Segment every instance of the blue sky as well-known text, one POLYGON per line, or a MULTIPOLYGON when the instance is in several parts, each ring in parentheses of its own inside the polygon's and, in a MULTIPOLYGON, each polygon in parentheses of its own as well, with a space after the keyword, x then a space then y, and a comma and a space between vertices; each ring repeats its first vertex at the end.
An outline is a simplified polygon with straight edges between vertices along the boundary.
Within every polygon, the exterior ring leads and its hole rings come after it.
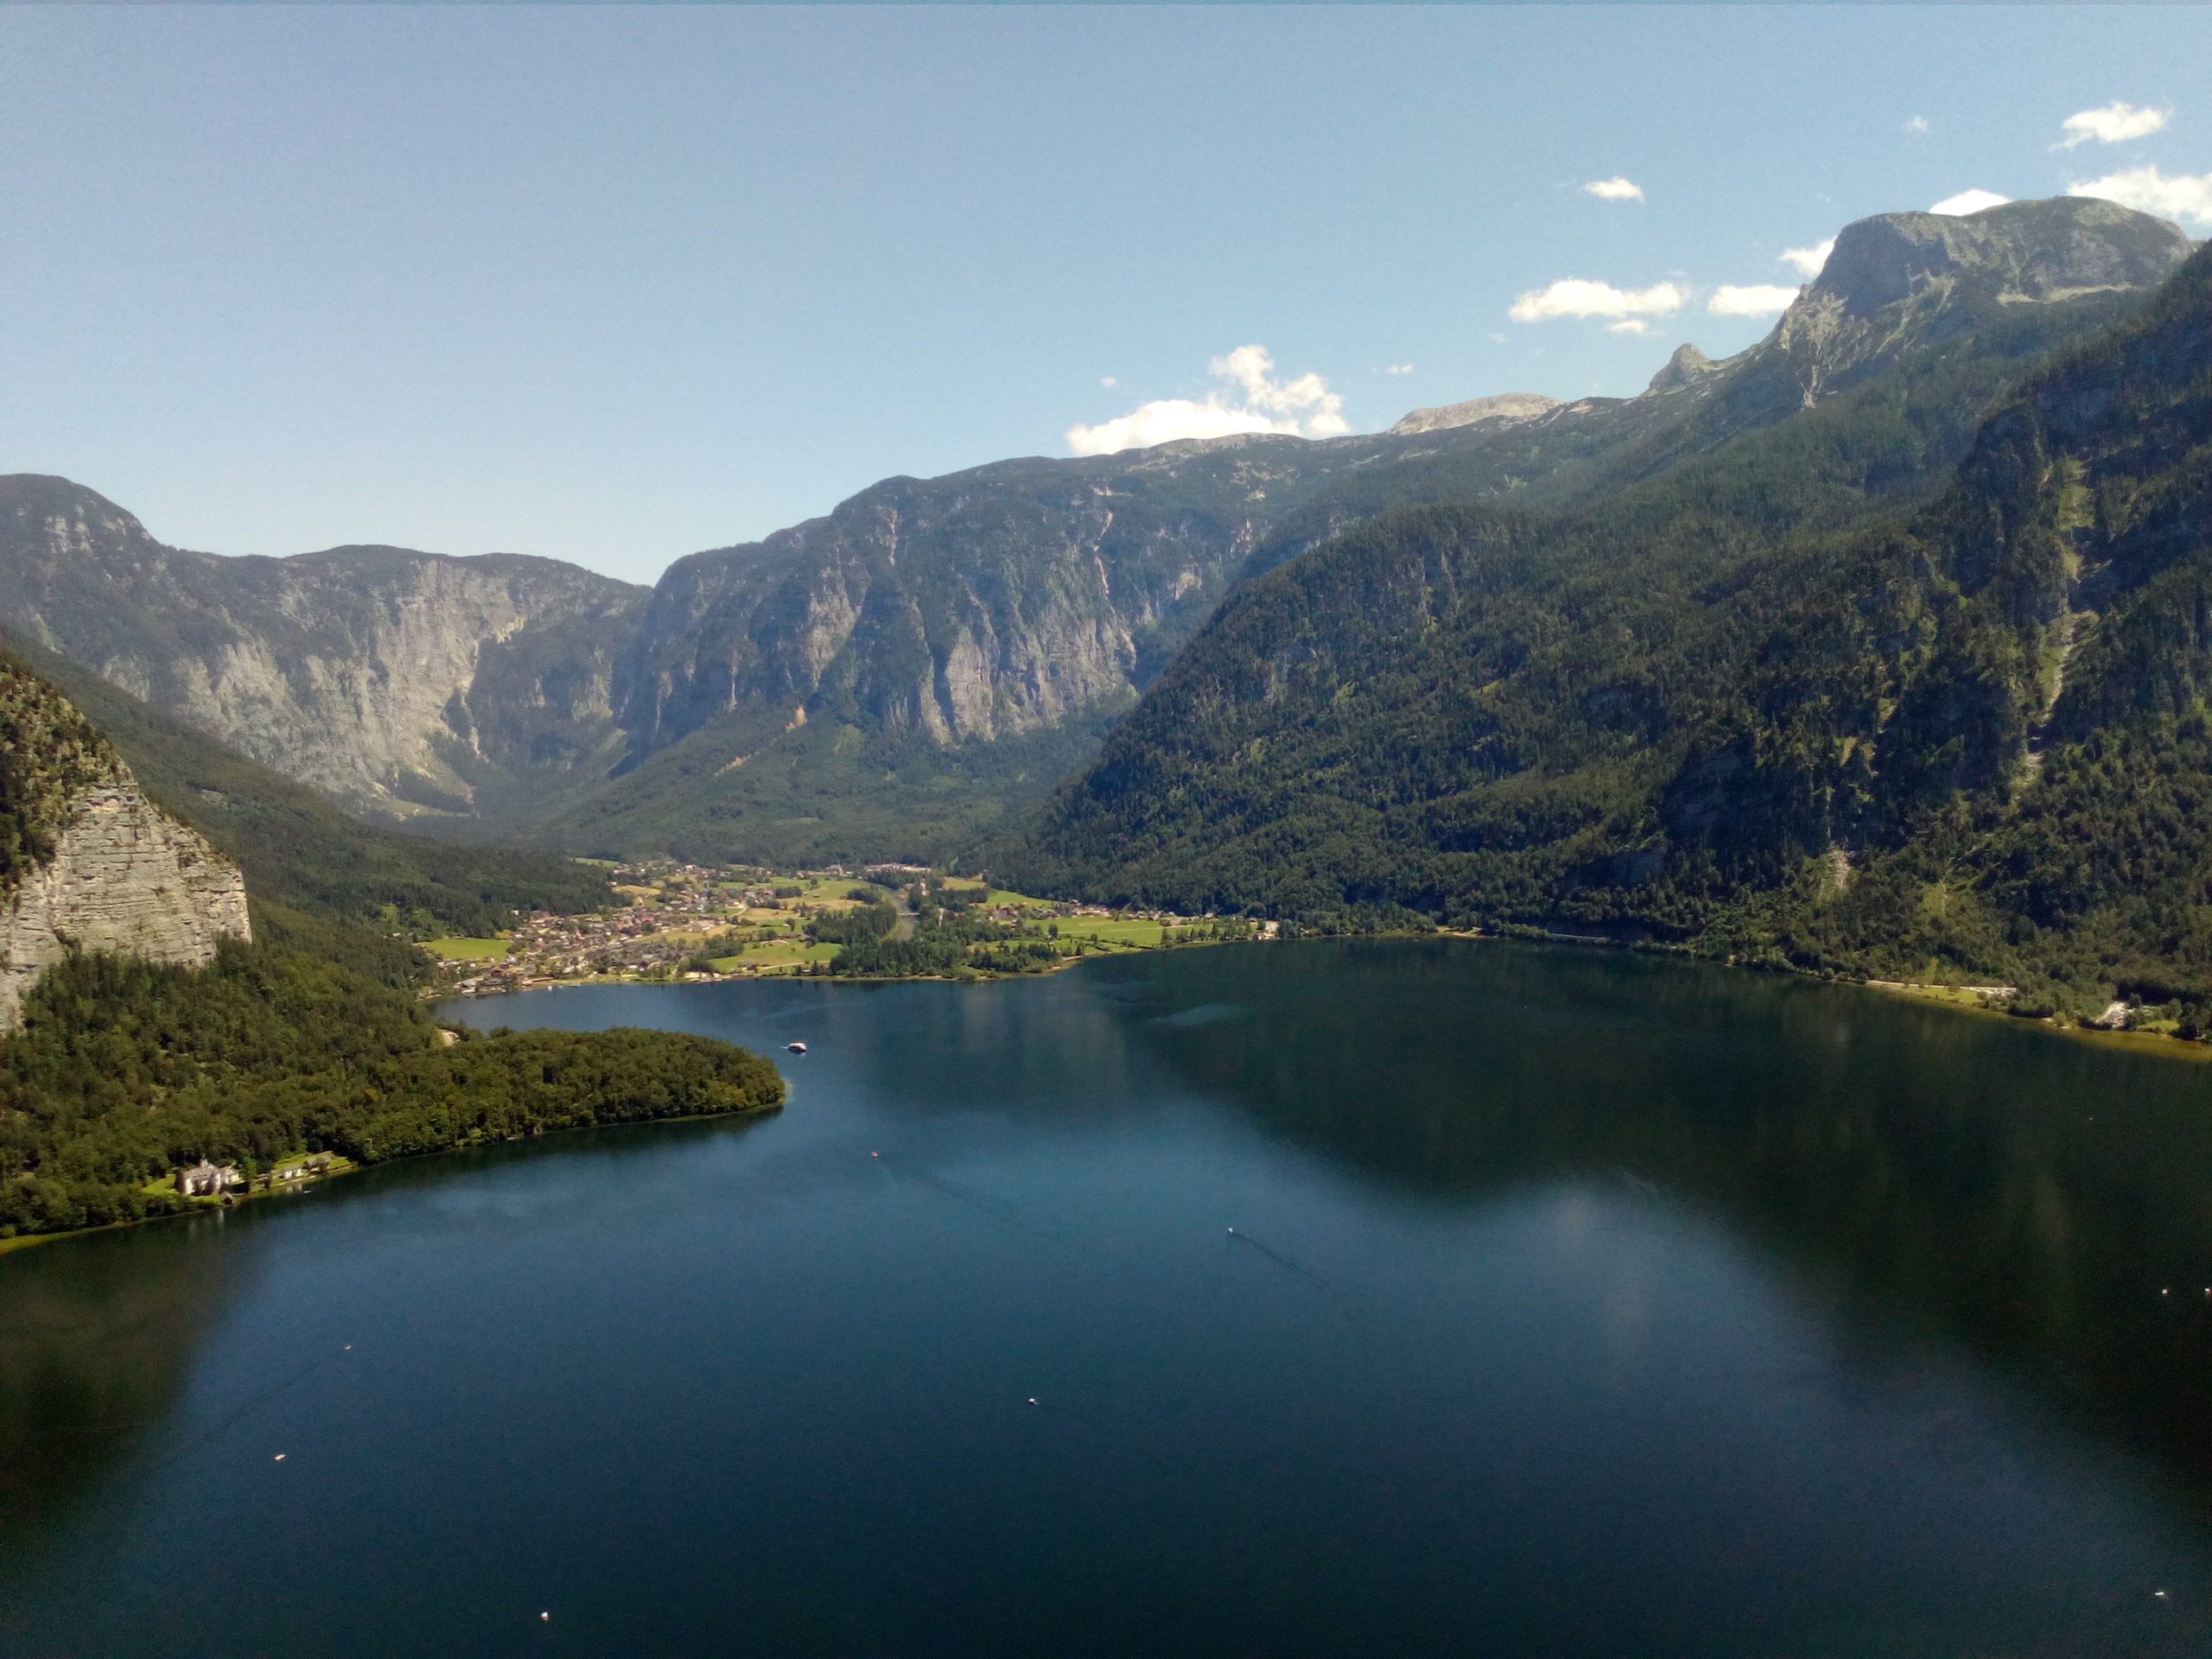
POLYGON ((963 467, 1164 430, 1109 423, 1175 399, 1317 430, 1381 429, 1409 408, 1507 391, 1631 394, 1684 339, 1719 356, 1764 334, 1770 315, 1713 315, 1714 293, 1799 281, 1780 257, 1858 217, 1985 189, 2018 199, 2120 173, 2202 205, 2212 166, 2212 10, 2190 8, 0 8, 0 471, 60 472, 117 499, 166 541, 224 552, 289 553, 350 541, 540 553, 648 581, 671 558, 815 516, 879 477, 963 467), (2063 147, 2067 117, 2120 104, 2164 116, 2156 130, 2063 147), (1566 278, 1603 285, 1645 309, 1580 317, 1522 299, 1566 278), (1607 200, 1581 187, 1618 177, 1642 192, 1607 200))

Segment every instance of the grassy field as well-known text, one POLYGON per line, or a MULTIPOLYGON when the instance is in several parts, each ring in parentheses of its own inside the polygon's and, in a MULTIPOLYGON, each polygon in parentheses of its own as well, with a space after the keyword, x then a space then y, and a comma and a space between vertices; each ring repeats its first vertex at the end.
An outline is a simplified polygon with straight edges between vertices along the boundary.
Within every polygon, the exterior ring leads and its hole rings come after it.
POLYGON ((450 938, 423 942, 422 948, 445 961, 481 961, 504 957, 509 953, 509 942, 503 938, 450 938))
POLYGON ((1060 918, 1060 938, 1071 940, 1089 940, 1095 938, 1101 942, 1151 948, 1161 945, 1165 931, 1160 922, 1140 918, 1110 918, 1088 916, 1060 918))
POLYGON ((803 963, 826 963, 832 959, 842 947, 833 944, 810 944, 802 939, 773 941, 747 949, 741 954, 711 959, 717 972, 734 972, 742 967, 763 969, 789 967, 803 963))

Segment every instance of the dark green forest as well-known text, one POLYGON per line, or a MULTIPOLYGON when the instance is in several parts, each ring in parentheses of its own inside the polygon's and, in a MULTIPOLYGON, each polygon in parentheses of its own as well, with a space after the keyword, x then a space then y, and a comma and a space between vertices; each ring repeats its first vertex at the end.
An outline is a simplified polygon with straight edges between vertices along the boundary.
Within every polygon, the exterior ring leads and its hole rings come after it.
POLYGON ((1280 916, 1327 928, 1439 923, 1632 938, 1817 971, 2020 985, 2023 1007, 2088 1011, 2132 996, 2196 1029, 2212 1022, 2205 709, 2212 631, 2212 256, 2200 250, 2139 311, 2061 351, 1996 397, 1977 334, 1962 334, 1914 365, 1577 512, 1442 506, 1385 514, 1240 589, 1110 738, 1097 763, 981 858, 1011 885, 1103 899, 1280 916), (1939 434, 1972 413, 1955 448, 1939 434))
POLYGON ((712 1039, 644 1030, 466 1033, 450 1045, 420 1003, 349 966, 282 945, 225 944, 213 966, 192 971, 108 956, 74 957, 43 976, 29 1002, 25 1028, 0 1042, 0 1237, 91 1226, 183 1211, 190 1200, 144 1189, 149 1179, 203 1158, 252 1172, 289 1153, 329 1150, 361 1164, 594 1125, 766 1109, 781 1103, 784 1084, 768 1061, 712 1039))

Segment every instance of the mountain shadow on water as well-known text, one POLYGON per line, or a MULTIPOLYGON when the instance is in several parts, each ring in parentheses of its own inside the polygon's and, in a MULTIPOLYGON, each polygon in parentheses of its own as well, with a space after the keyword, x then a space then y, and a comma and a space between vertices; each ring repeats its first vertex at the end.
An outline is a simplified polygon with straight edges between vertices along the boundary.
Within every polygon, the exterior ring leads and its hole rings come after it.
POLYGON ((1737 972, 1637 953, 1498 942, 1376 940, 1197 950, 1085 969, 1106 1003, 1147 1050, 1179 1075, 1332 1166, 1395 1190, 1415 1206, 1453 1205, 1555 1183, 1590 1185, 1706 1215, 1773 1249, 1801 1275, 1801 1290, 1853 1321, 1904 1326, 1990 1361, 2049 1411, 2134 1445, 2177 1473, 2203 1519, 2212 1519, 2212 1202, 2201 1175, 2212 1163, 2204 1066, 1802 979, 1737 972))

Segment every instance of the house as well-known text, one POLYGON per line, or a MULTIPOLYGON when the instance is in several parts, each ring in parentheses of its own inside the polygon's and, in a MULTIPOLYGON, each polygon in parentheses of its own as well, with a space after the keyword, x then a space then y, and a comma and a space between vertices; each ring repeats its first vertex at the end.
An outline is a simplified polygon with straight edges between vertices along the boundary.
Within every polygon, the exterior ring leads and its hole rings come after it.
POLYGON ((186 1197, 220 1197, 232 1187, 244 1185, 244 1182, 237 1168, 231 1165, 217 1166, 203 1159, 195 1166, 177 1169, 175 1178, 178 1192, 186 1197))

